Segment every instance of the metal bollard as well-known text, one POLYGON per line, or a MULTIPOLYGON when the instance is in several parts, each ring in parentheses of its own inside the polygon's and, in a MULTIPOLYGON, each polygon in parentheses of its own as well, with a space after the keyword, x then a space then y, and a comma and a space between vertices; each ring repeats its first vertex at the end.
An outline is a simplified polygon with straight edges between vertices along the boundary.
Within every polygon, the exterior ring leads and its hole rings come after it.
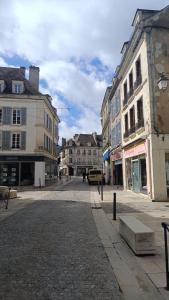
POLYGON ((165 256, 166 272, 166 289, 169 290, 169 271, 168 256, 168 247, 167 234, 167 230, 169 233, 169 224, 164 222, 161 223, 161 224, 164 230, 164 236, 165 252, 165 256))
POLYGON ((101 201, 103 201, 103 178, 101 181, 101 201))
POLYGON ((116 220, 116 193, 113 193, 113 220, 116 220))

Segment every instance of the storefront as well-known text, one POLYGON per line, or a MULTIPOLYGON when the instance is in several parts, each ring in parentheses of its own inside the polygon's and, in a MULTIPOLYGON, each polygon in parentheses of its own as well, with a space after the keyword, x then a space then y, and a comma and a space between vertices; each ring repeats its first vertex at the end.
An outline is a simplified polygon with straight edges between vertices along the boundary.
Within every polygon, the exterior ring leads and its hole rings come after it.
POLYGON ((57 165, 55 160, 49 159, 43 156, 33 156, 0 156, 0 185, 17 186, 25 185, 25 186, 29 185, 42 186, 48 181, 54 180, 57 173, 57 165))
POLYGON ((122 160, 122 152, 120 151, 115 151, 111 154, 112 168, 112 184, 114 185, 118 185, 122 186, 123 184, 123 177, 122 160))
POLYGON ((135 145, 132 147, 125 149, 124 150, 124 154, 125 174, 125 178, 126 188, 134 191, 137 192, 147 193, 147 172, 146 149, 146 145, 145 143, 142 143, 135 145))

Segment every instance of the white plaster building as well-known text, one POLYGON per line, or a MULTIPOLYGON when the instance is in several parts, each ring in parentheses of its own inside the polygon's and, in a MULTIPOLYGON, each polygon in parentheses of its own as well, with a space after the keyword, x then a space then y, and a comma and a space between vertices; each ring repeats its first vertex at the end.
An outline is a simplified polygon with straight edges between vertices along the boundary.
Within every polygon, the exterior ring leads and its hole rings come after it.
POLYGON ((61 157, 61 161, 60 165, 62 173, 62 174, 67 175, 74 175, 81 176, 84 171, 87 175, 89 169, 97 168, 102 169, 102 140, 101 135, 98 135, 95 133, 91 134, 75 134, 73 138, 74 139, 70 139, 66 142, 60 155, 61 157))
POLYGON ((12 186, 32 184, 35 186, 44 186, 48 180, 52 180, 57 173, 56 170, 56 146, 58 143, 58 128, 59 120, 56 110, 52 104, 52 98, 48 95, 44 95, 39 92, 39 68, 32 66, 29 69, 29 81, 25 77, 25 68, 9 68, 1 67, 0 70, 0 185, 14 185, 12 186))

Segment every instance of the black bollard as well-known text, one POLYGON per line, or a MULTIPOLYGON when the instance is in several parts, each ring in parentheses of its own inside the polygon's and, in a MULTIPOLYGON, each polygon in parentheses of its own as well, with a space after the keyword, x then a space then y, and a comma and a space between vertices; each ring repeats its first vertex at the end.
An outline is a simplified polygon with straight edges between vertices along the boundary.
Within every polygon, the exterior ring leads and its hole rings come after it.
POLYGON ((103 201, 103 178, 101 181, 101 201, 103 201))
POLYGON ((166 289, 169 290, 169 272, 168 257, 168 249, 167 234, 167 230, 169 233, 169 224, 168 224, 164 222, 161 223, 161 224, 164 230, 164 236, 165 252, 165 256, 166 272, 166 289))
POLYGON ((113 220, 116 220, 116 193, 113 193, 113 220))

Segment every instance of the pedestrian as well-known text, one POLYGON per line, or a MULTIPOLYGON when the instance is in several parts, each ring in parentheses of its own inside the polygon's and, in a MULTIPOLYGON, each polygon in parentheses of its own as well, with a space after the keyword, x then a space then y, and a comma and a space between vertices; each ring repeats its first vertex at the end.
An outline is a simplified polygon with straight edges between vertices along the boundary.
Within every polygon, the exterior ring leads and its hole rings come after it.
POLYGON ((86 177, 86 173, 84 171, 82 175, 83 175, 83 183, 85 181, 86 177))

